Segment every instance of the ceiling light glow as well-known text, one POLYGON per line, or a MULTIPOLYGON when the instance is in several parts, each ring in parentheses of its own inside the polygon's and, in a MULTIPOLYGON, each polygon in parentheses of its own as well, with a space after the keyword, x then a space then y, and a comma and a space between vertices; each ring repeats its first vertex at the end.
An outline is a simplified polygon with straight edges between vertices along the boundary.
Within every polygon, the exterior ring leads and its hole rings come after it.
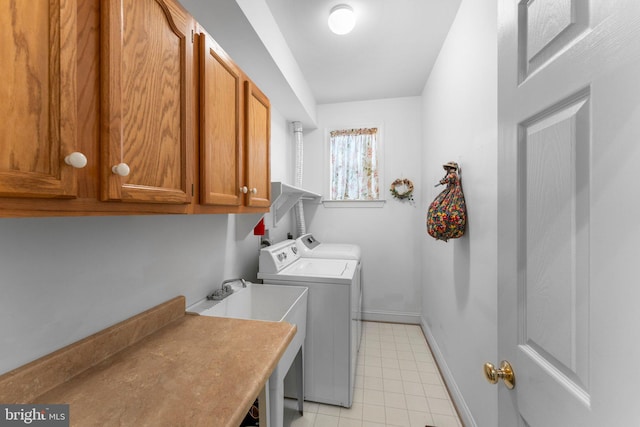
POLYGON ((344 4, 335 6, 331 9, 328 21, 328 25, 332 32, 339 35, 343 35, 351 32, 355 25, 356 19, 353 8, 344 4))

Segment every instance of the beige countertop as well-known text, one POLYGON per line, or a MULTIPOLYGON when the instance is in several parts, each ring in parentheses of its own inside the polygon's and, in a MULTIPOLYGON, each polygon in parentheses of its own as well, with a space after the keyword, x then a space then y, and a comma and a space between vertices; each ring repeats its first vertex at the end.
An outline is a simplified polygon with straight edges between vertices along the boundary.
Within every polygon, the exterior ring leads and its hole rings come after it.
POLYGON ((165 321, 159 328, 145 334, 139 333, 144 327, 145 313, 0 377, 0 400, 5 397, 4 402, 24 403, 69 404, 71 426, 224 426, 237 427, 260 392, 295 334, 296 327, 286 322, 271 322, 185 315, 183 298, 182 312, 165 321), (96 354, 91 349, 109 341, 131 341, 115 352, 98 361, 93 361, 87 369, 69 366, 78 363, 78 358, 96 354), (43 379, 51 369, 64 373, 64 380, 56 380, 44 391, 43 379), (9 388, 19 386, 20 394, 9 388))

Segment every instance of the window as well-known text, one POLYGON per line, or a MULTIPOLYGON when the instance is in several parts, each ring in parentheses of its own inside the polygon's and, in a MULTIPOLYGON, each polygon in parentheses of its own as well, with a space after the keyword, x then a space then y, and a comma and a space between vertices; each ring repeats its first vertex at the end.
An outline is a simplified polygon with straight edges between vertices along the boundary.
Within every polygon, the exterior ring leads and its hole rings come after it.
POLYGON ((379 184, 380 176, 380 134, 378 126, 368 128, 330 130, 329 135, 329 201, 376 201, 381 200, 379 184))

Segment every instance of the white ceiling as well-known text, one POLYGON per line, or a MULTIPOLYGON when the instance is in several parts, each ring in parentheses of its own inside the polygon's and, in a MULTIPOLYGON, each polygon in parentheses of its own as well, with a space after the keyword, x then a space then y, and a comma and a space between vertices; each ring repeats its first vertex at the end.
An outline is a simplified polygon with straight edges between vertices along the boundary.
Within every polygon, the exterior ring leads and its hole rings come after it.
POLYGON ((316 127, 316 105, 321 104, 420 95, 457 11, 461 0, 179 0, 271 100, 272 105, 288 120, 300 120, 305 128, 316 127), (357 25, 351 34, 340 36, 331 33, 327 25, 328 12, 336 4, 348 4, 357 12, 357 25))
POLYGON ((318 104, 361 100, 420 95, 459 6, 459 0, 266 0, 275 20, 300 67, 313 93, 318 104), (357 24, 350 34, 341 36, 333 34, 326 25, 330 9, 337 4, 349 4, 357 14, 357 24))

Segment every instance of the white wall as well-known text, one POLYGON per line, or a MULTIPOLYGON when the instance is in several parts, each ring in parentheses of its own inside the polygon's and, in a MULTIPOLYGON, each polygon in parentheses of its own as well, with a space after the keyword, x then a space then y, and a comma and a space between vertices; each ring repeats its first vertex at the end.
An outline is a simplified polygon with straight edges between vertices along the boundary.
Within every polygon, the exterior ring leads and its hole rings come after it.
MULTIPOLYGON (((202 298, 226 278, 241 277, 256 281, 259 238, 252 234, 252 225, 245 224, 244 216, 228 215, 81 217, 55 218, 2 218, 0 224, 0 374, 10 370, 178 295, 186 295, 188 305, 202 298)), ((287 181, 293 173, 285 153, 292 151, 287 123, 275 109, 272 113, 272 176, 287 181)), ((279 227, 279 233, 286 235, 290 221, 286 218, 279 227)))
MULTIPOLYGON (((497 176, 496 171, 497 132, 496 121, 496 6, 494 0, 463 0, 457 17, 421 97, 402 98, 317 106, 318 129, 305 132, 304 188, 321 194, 325 191, 324 134, 326 127, 382 124, 384 135, 384 181, 381 186, 388 200, 383 208, 327 208, 322 205, 306 206, 308 230, 322 241, 360 244, 363 249, 365 318, 380 320, 422 323, 462 409, 466 425, 496 426, 497 390, 482 379, 481 366, 486 361, 498 362, 496 331, 497 176), (432 187, 443 175, 441 164, 451 159, 462 164, 463 182, 469 213, 469 224, 467 236, 444 244, 425 235, 425 210, 440 189, 432 187), (388 197, 388 187, 395 178, 410 178, 416 186, 416 207, 388 197)), ((198 300, 225 278, 239 276, 255 280, 259 239, 252 235, 243 216, 224 215, 176 216, 141 216, 0 219, 0 374, 182 293, 189 304, 198 300)), ((272 181, 293 182, 293 142, 285 118, 274 109, 272 113, 272 181)), ((274 241, 282 240, 293 226, 289 215, 270 234, 274 241)))
POLYGON ((416 97, 346 103, 319 105, 317 110, 319 129, 304 133, 304 188, 322 194, 326 192, 327 172, 324 154, 326 129, 336 126, 355 126, 382 125, 384 150, 384 180, 381 184, 381 191, 388 200, 382 208, 330 208, 323 205, 306 206, 307 228, 321 241, 332 243, 353 243, 361 246, 363 263, 363 306, 365 319, 369 319, 418 323, 421 306, 420 271, 418 249, 424 221, 420 205, 421 144, 422 132, 421 97, 416 97), (389 195, 389 185, 397 178, 409 178, 416 184, 416 206, 397 201, 389 195))
MULTIPOLYGON (((271 137, 271 157, 272 161, 271 178, 272 183, 278 181, 293 185, 294 181, 295 144, 290 123, 276 110, 272 108, 271 114, 272 118, 271 137)), ((295 229, 295 224, 293 221, 293 208, 289 214, 280 219, 276 226, 273 225, 273 219, 271 213, 265 214, 265 225, 269 233, 269 239, 274 243, 286 239, 288 233, 292 233, 295 229)))
POLYGON ((482 365, 487 361, 498 364, 497 347, 497 231, 497 67, 496 2, 492 0, 464 0, 423 92, 423 111, 424 141, 423 154, 422 209, 426 210, 428 205, 443 188, 433 186, 444 176, 443 163, 452 160, 461 164, 462 180, 469 217, 467 233, 464 237, 444 243, 427 236, 422 237, 422 313, 426 332, 457 397, 467 425, 497 426, 497 388, 487 383, 482 375, 482 365))

